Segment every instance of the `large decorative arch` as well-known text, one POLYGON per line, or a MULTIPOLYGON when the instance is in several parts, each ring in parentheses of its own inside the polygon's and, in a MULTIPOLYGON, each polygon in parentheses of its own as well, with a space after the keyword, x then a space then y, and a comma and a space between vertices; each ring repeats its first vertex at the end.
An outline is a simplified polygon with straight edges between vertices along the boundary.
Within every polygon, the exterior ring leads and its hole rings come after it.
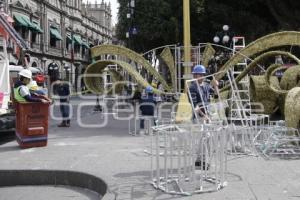
MULTIPOLYGON (((103 55, 107 55, 107 54, 124 56, 142 66, 161 83, 165 90, 170 91, 172 90, 164 79, 143 56, 127 48, 121 46, 105 44, 106 45, 102 45, 91 48, 91 55, 93 59, 95 59, 100 56, 103 55)), ((130 67, 131 72, 129 73, 132 73, 132 67, 130 67)), ((113 62, 115 61, 109 60, 113 62)), ((126 62, 122 62, 122 64, 124 63, 126 62)), ((137 73, 138 75, 138 72, 134 72, 137 73)))
MULTIPOLYGON (((83 78, 87 89, 96 94, 102 94, 103 92, 103 87, 101 87, 103 84, 103 80, 101 77, 101 75, 106 67, 109 65, 114 65, 116 64, 126 71, 131 76, 141 85, 145 87, 149 86, 149 83, 129 64, 123 61, 111 60, 100 60, 88 66, 86 70, 83 78)), ((161 91, 154 88, 154 93, 161 93, 161 91)))
MULTIPOLYGON (((299 59, 294 55, 288 52, 282 51, 269 51, 259 56, 252 61, 244 70, 244 71, 235 78, 235 80, 237 83, 245 77, 250 71, 256 67, 259 62, 272 56, 281 55, 288 57, 292 59, 297 62, 298 65, 300 65, 300 59, 299 59)), ((228 85, 224 87, 220 90, 223 91, 228 89, 231 87, 228 85)))
POLYGON ((160 55, 162 59, 166 64, 168 68, 171 75, 171 78, 172 86, 174 89, 176 84, 175 73, 175 65, 174 58, 169 47, 165 47, 167 48, 164 48, 160 55))
POLYGON ((283 31, 285 32, 280 32, 271 34, 263 37, 251 43, 244 48, 240 51, 235 54, 230 60, 228 60, 220 70, 224 72, 219 74, 215 77, 220 80, 230 68, 234 66, 246 57, 250 57, 256 54, 259 54, 271 48, 290 45, 288 46, 299 46, 300 44, 300 32, 292 31, 283 31))

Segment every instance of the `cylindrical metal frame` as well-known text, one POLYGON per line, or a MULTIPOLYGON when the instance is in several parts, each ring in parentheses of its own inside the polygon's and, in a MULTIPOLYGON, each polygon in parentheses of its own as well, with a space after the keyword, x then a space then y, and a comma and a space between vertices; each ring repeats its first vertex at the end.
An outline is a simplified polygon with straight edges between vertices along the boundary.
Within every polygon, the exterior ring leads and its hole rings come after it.
POLYGON ((190 195, 198 193, 217 191, 226 186, 227 184, 225 173, 227 168, 227 153, 226 137, 228 130, 222 127, 211 126, 192 124, 194 125, 170 125, 157 127, 153 130, 156 132, 152 135, 151 144, 151 176, 152 184, 155 188, 171 194, 190 195), (200 166, 195 166, 196 160, 200 166))

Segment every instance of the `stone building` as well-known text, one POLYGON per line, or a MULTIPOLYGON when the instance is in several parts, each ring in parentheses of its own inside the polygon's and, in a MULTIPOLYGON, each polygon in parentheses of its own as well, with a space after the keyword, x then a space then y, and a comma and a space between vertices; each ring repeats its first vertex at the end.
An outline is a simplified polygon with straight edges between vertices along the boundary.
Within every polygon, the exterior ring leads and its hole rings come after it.
MULTIPOLYGON (((110 4, 104 3, 103 1, 99 4, 83 4, 81 0, 8 0, 8 13, 14 18, 14 27, 27 42, 30 47, 31 59, 30 66, 35 67, 39 67, 46 73, 54 66, 59 69, 60 76, 69 80, 76 85, 75 81, 84 68, 90 63, 89 48, 95 45, 103 43, 112 43, 111 9, 110 4)), ((15 63, 17 62, 14 55, 14 48, 11 44, 10 62, 15 63)))

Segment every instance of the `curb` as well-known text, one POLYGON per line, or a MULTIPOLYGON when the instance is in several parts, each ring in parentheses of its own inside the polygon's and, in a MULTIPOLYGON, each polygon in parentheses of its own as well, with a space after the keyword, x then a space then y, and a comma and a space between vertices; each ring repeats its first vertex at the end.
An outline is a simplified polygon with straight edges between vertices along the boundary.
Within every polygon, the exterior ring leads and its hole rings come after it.
POLYGON ((77 187, 90 190, 98 194, 100 199, 106 194, 107 190, 107 184, 101 179, 95 176, 81 172, 70 171, 52 170, 0 170, 0 187, 25 186, 35 186, 33 185, 40 186, 66 186, 77 187))

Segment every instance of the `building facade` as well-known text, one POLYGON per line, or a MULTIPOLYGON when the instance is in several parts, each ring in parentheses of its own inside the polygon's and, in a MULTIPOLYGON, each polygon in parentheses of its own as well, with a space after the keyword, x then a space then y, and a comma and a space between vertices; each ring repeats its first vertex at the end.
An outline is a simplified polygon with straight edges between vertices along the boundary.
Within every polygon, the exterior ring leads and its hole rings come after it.
MULTIPOLYGON (((103 1, 99 4, 83 4, 81 0, 8 0, 8 12, 14 19, 14 26, 17 31, 27 42, 30 47, 31 60, 29 65, 33 67, 40 67, 46 74, 54 66, 59 69, 60 76, 76 84, 77 81, 75 81, 85 67, 90 63, 89 48, 102 43, 112 43, 111 6, 103 1)), ((14 47, 10 46, 12 50, 9 58, 12 63, 17 63, 14 54, 14 47)))

